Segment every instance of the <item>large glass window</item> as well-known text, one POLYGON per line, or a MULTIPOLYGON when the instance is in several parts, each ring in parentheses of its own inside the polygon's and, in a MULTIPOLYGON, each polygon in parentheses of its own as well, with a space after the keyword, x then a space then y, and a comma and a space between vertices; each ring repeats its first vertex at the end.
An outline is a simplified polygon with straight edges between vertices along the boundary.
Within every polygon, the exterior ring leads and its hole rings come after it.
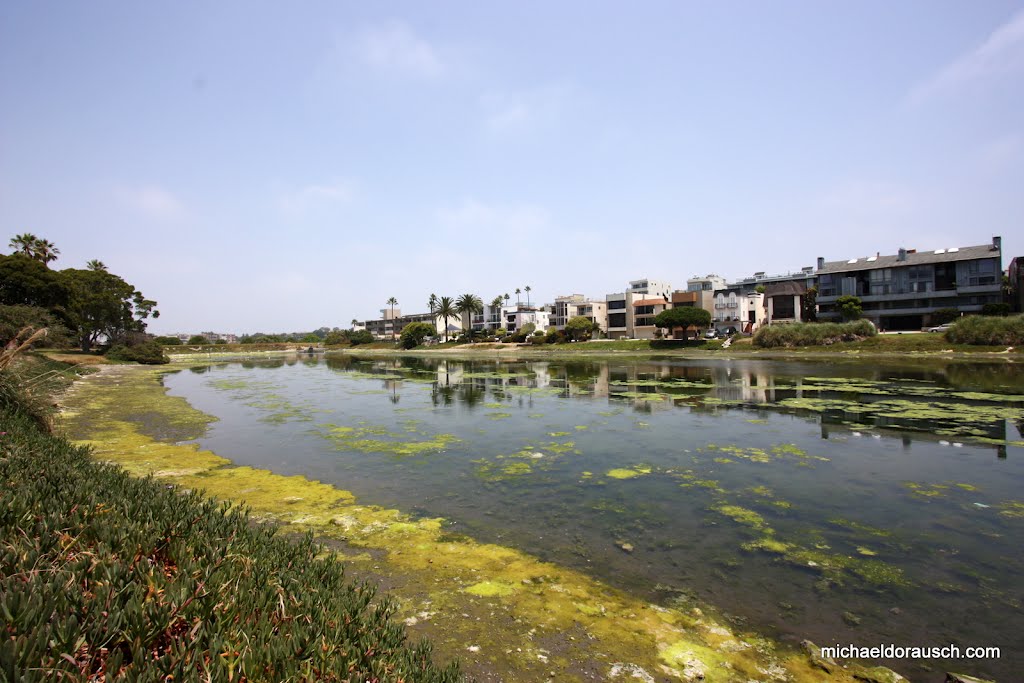
POLYGON ((613 300, 608 302, 608 310, 623 309, 627 306, 625 300, 613 300))

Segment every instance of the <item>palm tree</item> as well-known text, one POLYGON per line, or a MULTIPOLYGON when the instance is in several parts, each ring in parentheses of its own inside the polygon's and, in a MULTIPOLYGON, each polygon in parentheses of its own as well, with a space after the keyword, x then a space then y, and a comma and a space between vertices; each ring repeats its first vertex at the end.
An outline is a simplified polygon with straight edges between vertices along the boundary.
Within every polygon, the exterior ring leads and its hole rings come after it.
POLYGON ((354 329, 356 325, 357 325, 359 321, 357 319, 353 318, 351 321, 352 328, 354 329))
POLYGON ((397 299, 392 296, 386 302, 391 308, 392 335, 393 341, 395 338, 395 327, 394 312, 394 308, 398 303, 397 299))
POLYGON ((105 272, 108 270, 106 265, 102 261, 94 259, 87 262, 86 266, 88 270, 96 271, 101 272, 105 272))
POLYGON ((27 233, 16 236, 10 240, 9 245, 16 252, 20 252, 25 255, 34 258, 34 248, 39 239, 33 234, 27 233))
POLYGON ((45 265, 57 259, 60 251, 53 242, 43 239, 37 239, 33 248, 34 252, 33 257, 45 265))
POLYGON ((516 287, 515 293, 517 297, 517 307, 520 303, 520 297, 521 289, 517 288, 516 287))
POLYGON ((504 297, 505 304, 507 305, 510 299, 510 295, 507 293, 505 293, 503 299, 504 297))
POLYGON ((472 317, 474 314, 481 313, 483 309, 483 304, 481 299, 477 295, 471 294, 464 294, 458 298, 455 304, 456 310, 468 318, 467 334, 472 342, 472 317))
POLYGON ((432 293, 428 300, 428 304, 429 310, 432 315, 436 321, 436 316, 434 316, 435 311, 438 303, 438 298, 436 294, 432 293))
POLYGON ((527 305, 529 308, 530 304, 529 293, 531 292, 531 288, 528 284, 524 289, 525 292, 527 296, 528 301, 527 305))
POLYGON ((444 329, 445 341, 448 342, 448 322, 450 318, 455 317, 457 311, 454 303, 451 297, 443 296, 439 299, 435 312, 437 317, 442 318, 444 323, 444 329))
POLYGON ((491 307, 493 316, 497 318, 500 322, 500 309, 502 305, 503 301, 503 297, 499 295, 490 302, 490 307, 491 307))

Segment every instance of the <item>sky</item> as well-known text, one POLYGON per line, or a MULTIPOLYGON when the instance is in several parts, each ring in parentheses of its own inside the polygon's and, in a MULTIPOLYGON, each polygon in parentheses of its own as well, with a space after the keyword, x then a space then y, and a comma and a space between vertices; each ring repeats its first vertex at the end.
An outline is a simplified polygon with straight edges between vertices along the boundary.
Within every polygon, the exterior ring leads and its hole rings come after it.
POLYGON ((484 301, 530 286, 534 303, 575 292, 599 298, 647 276, 683 289, 689 276, 717 273, 731 281, 759 272, 784 273, 825 260, 982 244, 1003 236, 1005 268, 1024 243, 1024 2, 937 0, 834 2, 805 1, 481 2, 53 2, 0 2, 0 252, 14 235, 28 231, 55 243, 62 253, 54 268, 80 267, 96 258, 160 305, 153 333, 303 331, 377 317, 391 296, 405 313, 424 312, 430 295, 478 294, 484 301))

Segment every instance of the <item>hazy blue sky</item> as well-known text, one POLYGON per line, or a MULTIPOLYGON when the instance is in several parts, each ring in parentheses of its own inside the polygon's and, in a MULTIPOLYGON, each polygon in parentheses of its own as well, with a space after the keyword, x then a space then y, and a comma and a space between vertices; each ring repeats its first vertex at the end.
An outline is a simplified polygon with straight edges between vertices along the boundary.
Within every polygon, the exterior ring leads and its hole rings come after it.
POLYGON ((1001 233, 1008 261, 1024 247, 1024 4, 1018 1, 710 2, 557 2, 4 2, 0 8, 0 250, 15 233, 28 231, 54 241, 63 253, 55 267, 78 267, 97 257, 161 304, 154 331, 277 331, 348 325, 351 318, 375 317, 393 295, 406 312, 424 311, 429 293, 493 297, 531 284, 535 302, 573 291, 595 296, 622 290, 630 279, 652 276, 682 287, 691 275, 715 272, 732 280, 758 271, 785 272, 825 259, 984 243, 1001 233))

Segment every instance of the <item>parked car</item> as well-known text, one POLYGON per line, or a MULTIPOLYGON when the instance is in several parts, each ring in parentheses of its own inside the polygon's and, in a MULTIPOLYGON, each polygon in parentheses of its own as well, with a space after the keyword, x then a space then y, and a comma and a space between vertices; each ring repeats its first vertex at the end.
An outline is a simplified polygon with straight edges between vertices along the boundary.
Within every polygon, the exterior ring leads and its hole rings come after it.
POLYGON ((933 333, 943 333, 950 329, 951 325, 948 323, 928 328, 928 332, 933 333))
POLYGON ((733 326, 729 326, 725 331, 726 336, 731 336, 739 333, 739 330, 735 327, 733 326))
POLYGON ((704 334, 705 339, 716 339, 720 336, 718 332, 715 328, 711 328, 706 331, 705 336, 704 334))

